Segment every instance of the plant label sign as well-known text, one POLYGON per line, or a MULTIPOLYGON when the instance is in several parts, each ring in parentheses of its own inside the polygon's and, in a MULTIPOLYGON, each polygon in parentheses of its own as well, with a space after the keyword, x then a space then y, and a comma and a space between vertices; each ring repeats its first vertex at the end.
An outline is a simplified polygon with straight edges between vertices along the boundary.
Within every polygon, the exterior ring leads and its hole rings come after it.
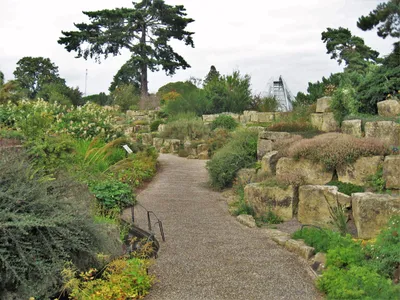
POLYGON ((129 146, 127 145, 123 145, 123 147, 128 154, 132 154, 133 152, 129 146))

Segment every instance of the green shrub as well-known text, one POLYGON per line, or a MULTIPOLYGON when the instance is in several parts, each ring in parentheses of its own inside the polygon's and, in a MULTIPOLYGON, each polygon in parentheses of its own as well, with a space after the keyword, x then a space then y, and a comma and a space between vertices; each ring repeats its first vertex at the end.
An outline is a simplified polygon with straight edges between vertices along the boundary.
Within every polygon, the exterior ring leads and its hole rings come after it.
POLYGON ((209 157, 212 157, 215 153, 217 151, 225 145, 226 145, 231 137, 231 134, 229 130, 222 128, 217 128, 211 132, 209 138, 206 142, 209 146, 209 157))
POLYGON ((2 150, 0 154, 0 201, 1 205, 0 214, 0 299, 10 299, 7 294, 12 293, 16 299, 27 299, 32 296, 41 299, 47 299, 61 288, 61 278, 60 273, 66 261, 71 261, 78 270, 83 271, 90 267, 99 266, 97 259, 97 253, 114 254, 119 253, 121 245, 116 242, 117 238, 106 233, 106 227, 94 223, 90 211, 92 206, 90 193, 84 187, 73 182, 67 178, 51 178, 34 169, 28 162, 22 152, 16 153, 2 150))
POLYGON ((227 115, 219 115, 211 124, 211 129, 213 130, 217 128, 224 128, 228 130, 234 130, 238 125, 238 124, 231 116, 227 115))
POLYGON ((365 191, 364 187, 356 185, 349 183, 342 182, 338 181, 332 181, 328 183, 327 184, 327 185, 334 186, 338 187, 338 191, 347 195, 351 196, 352 193, 361 193, 365 191))
POLYGON ((356 100, 356 90, 349 84, 343 84, 342 86, 335 90, 332 97, 331 108, 334 114, 335 119, 340 123, 341 123, 346 115, 353 114, 357 114, 361 104, 356 100))
POLYGON ((332 249, 338 246, 345 247, 354 244, 350 236, 342 237, 338 232, 334 232, 330 230, 320 229, 312 227, 307 227, 293 233, 292 237, 295 239, 303 239, 308 246, 314 247, 316 252, 326 252, 330 249, 332 249))
POLYGON ((278 110, 279 108, 279 103, 275 97, 256 95, 257 96, 253 96, 252 103, 252 109, 262 112, 274 112, 278 110))
POLYGON ((164 124, 164 121, 159 119, 154 121, 150 124, 150 131, 153 132, 158 131, 158 128, 160 124, 164 124))
POLYGON ((139 91, 134 85, 130 84, 123 84, 125 85, 118 86, 111 94, 112 100, 112 104, 114 105, 118 105, 123 112, 124 112, 132 108, 137 109, 140 99, 140 93, 139 91))
POLYGON ((205 114, 210 113, 211 105, 210 101, 206 97, 204 90, 197 90, 183 95, 179 97, 174 100, 168 101, 163 109, 169 115, 176 115, 182 113, 193 113, 198 116, 205 114))
POLYGON ((330 245, 331 249, 328 249, 327 256, 327 260, 326 265, 328 268, 332 266, 339 268, 347 268, 351 266, 356 266, 354 265, 360 266, 364 264, 366 256, 360 244, 355 242, 350 242, 350 239, 345 245, 337 244, 336 246, 332 244, 330 245))
POLYGON ((375 174, 367 178, 367 185, 372 188, 374 192, 380 193, 384 192, 386 184, 386 182, 384 178, 383 177, 383 168, 384 167, 380 166, 375 174))
POLYGON ((367 246, 366 252, 367 250, 368 256, 372 259, 368 260, 368 264, 372 266, 380 274, 385 277, 394 279, 394 273, 395 269, 399 266, 400 260, 400 251, 399 247, 400 243, 400 216, 393 216, 389 221, 387 227, 383 229, 379 235, 378 235, 375 243, 367 246))
POLYGON ((135 203, 135 199, 130 186, 126 184, 116 180, 106 180, 108 181, 98 182, 90 184, 90 190, 95 196, 101 208, 106 211, 111 210, 117 210, 122 211, 123 208, 133 205, 135 203))
POLYGON ((176 82, 172 82, 165 85, 159 88, 156 95, 162 99, 164 95, 173 92, 179 93, 181 96, 185 96, 194 92, 198 90, 198 89, 192 82, 188 81, 182 82, 183 81, 180 81, 176 82))
POLYGON ((238 200, 231 205, 235 208, 232 211, 232 215, 236 216, 244 214, 248 215, 255 216, 255 212, 254 207, 245 201, 244 196, 244 186, 242 185, 235 185, 234 188, 235 193, 238 199, 238 200))
POLYGON ((184 140, 186 139, 195 140, 207 138, 210 131, 208 127, 204 124, 202 120, 198 118, 194 119, 180 119, 175 121, 169 122, 165 125, 164 131, 159 134, 163 138, 175 139, 184 140))
POLYGON ((356 161, 360 157, 364 156, 385 155, 390 153, 389 148, 385 146, 382 142, 375 139, 363 138, 357 138, 349 135, 336 133, 327 133, 315 137, 311 139, 303 139, 296 142, 287 150, 287 154, 295 159, 306 158, 318 163, 322 163, 327 170, 334 170, 337 168, 343 167, 356 161))
POLYGON ((392 285, 391 281, 382 277, 373 269, 363 266, 352 265, 347 269, 342 269, 335 267, 329 267, 318 280, 317 284, 319 289, 326 293, 328 299, 380 299, 384 300, 399 299, 400 287, 392 285))
POLYGON ((207 83, 204 87, 205 97, 210 105, 210 113, 219 113, 226 112, 241 113, 250 107, 252 99, 251 97, 250 82, 250 75, 241 76, 240 71, 235 71, 232 75, 217 77, 207 83))
POLYGON ((283 222, 283 219, 277 215, 270 209, 268 209, 267 212, 266 212, 260 216, 257 220, 258 221, 262 223, 271 224, 279 224, 283 222))
POLYGON ((238 171, 243 168, 251 167, 257 161, 257 145, 258 135, 257 133, 245 130, 242 130, 235 133, 229 143, 215 153, 212 159, 207 163, 207 167, 209 174, 212 186, 219 189, 231 186, 235 178, 238 171))
POLYGON ((87 272, 79 274, 78 278, 75 277, 76 270, 70 267, 63 270, 62 274, 64 278, 65 287, 68 292, 70 297, 74 299, 85 300, 121 299, 141 299, 148 294, 151 286, 154 281, 154 276, 148 274, 147 270, 149 266, 149 261, 137 258, 129 259, 117 259, 107 265, 99 277, 96 269, 92 269, 87 272))

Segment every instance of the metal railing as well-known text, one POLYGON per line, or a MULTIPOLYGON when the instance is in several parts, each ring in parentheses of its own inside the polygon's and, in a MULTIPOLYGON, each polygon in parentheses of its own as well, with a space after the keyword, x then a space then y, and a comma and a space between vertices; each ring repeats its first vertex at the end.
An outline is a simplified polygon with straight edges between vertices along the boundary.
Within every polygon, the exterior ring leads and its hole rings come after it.
POLYGON ((157 225, 159 226, 160 233, 162 238, 163 243, 164 242, 166 241, 162 222, 153 211, 151 211, 147 210, 144 206, 140 204, 136 204, 136 205, 131 207, 132 223, 135 224, 135 207, 138 206, 145 210, 146 212, 148 229, 151 233, 153 228, 157 225), (151 216, 155 216, 154 217, 156 220, 152 227, 152 223, 151 216))

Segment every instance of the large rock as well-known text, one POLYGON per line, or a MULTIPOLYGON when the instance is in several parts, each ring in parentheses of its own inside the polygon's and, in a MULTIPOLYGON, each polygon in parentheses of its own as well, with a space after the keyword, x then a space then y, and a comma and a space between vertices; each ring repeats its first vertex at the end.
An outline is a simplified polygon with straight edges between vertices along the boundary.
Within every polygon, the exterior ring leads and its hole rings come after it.
POLYGON ((377 103, 378 109, 378 113, 380 116, 389 117, 395 117, 400 115, 400 101, 396 100, 386 100, 377 103))
POLYGON ((143 145, 153 145, 153 138, 151 133, 143 133, 142 136, 142 141, 143 145))
POLYGON ((253 206, 257 214, 261 215, 270 210, 280 217, 284 220, 290 220, 293 218, 294 198, 294 189, 290 186, 286 188, 275 186, 266 186, 262 183, 253 183, 246 185, 244 190, 245 194, 245 201, 253 206))
POLYGON ((259 139, 265 139, 275 141, 277 140, 291 138, 293 135, 287 132, 283 132, 265 131, 261 131, 263 132, 259 132, 259 139))
POLYGON ((295 183, 308 184, 324 184, 332 180, 333 172, 327 172, 322 164, 315 163, 309 160, 305 159, 296 160, 292 158, 283 157, 279 159, 276 168, 276 175, 279 179, 295 183))
POLYGON ((316 112, 319 113, 331 112, 330 111, 330 107, 332 99, 331 97, 322 97, 317 100, 316 108, 316 112))
POLYGON ((356 193, 352 195, 352 205, 353 215, 359 238, 368 239, 376 237, 382 228, 387 225, 389 218, 395 215, 400 215, 400 195, 394 196, 385 194, 363 193, 356 193))
POLYGON ((386 156, 384 161, 383 168, 383 177, 386 183, 386 188, 389 189, 400 189, 400 156, 396 155, 397 156, 386 156))
POLYGON ((297 240, 289 239, 285 244, 285 248, 290 251, 295 253, 303 258, 307 260, 311 258, 315 252, 314 248, 307 245, 301 240, 297 240))
POLYGON ((274 175, 276 172, 277 157, 278 151, 270 151, 272 152, 268 152, 262 157, 261 164, 261 172, 262 172, 267 175, 274 175))
POLYGON ((254 123, 255 121, 253 120, 257 120, 256 122, 258 122, 257 114, 259 112, 255 111, 245 111, 244 110, 243 115, 240 116, 240 121, 243 123, 247 123, 252 122, 252 119, 254 123))
POLYGON ((271 140, 259 139, 258 138, 257 151, 257 156, 259 160, 268 152, 272 151, 273 142, 271 140))
POLYGON ((353 163, 347 166, 342 167, 337 169, 337 173, 339 181, 353 184, 363 186, 366 184, 367 179, 376 173, 383 162, 383 156, 374 156, 372 157, 362 157, 358 159, 353 163))
POLYGON ((160 151, 163 145, 164 141, 164 139, 162 138, 153 138, 153 146, 157 149, 155 150, 160 151))
POLYGON ((145 111, 135 111, 130 110, 126 111, 126 116, 129 117, 147 116, 147 112, 145 111))
POLYGON ((346 210, 344 213, 347 213, 347 209, 351 207, 351 197, 339 192, 337 187, 333 186, 309 185, 299 187, 298 219, 302 224, 308 224, 318 226, 331 228, 333 226, 331 222, 333 220, 330 212, 330 208, 336 208, 338 203, 346 210))
POLYGON ((250 215, 246 215, 242 214, 242 215, 237 216, 237 220, 242 224, 248 227, 252 228, 256 227, 255 219, 250 215))
POLYGON ((275 114, 272 112, 259 112, 258 115, 258 123, 266 123, 273 122, 275 119, 275 114))
POLYGON ((211 123, 216 120, 216 118, 220 115, 218 114, 212 114, 210 115, 203 115, 202 118, 204 123, 211 123))
POLYGON ((323 132, 331 132, 338 131, 340 127, 339 126, 338 122, 334 119, 334 117, 333 113, 313 113, 315 114, 311 114, 311 122, 312 126, 323 132))
POLYGON ((239 184, 244 185, 244 186, 255 181, 257 175, 257 171, 256 169, 246 168, 248 169, 243 169, 239 170, 236 177, 239 184))
POLYGON ((198 153, 202 152, 210 150, 209 149, 209 145, 207 144, 199 144, 197 147, 197 151, 198 153))
POLYGON ((378 121, 374 122, 366 122, 365 127, 365 137, 368 137, 380 139, 388 145, 400 145, 400 125, 392 121, 378 121))
POLYGON ((209 159, 209 155, 208 151, 205 151, 198 153, 198 159, 202 160, 206 160, 209 159))
POLYGON ((362 121, 360 120, 344 120, 341 125, 341 129, 342 133, 351 135, 357 137, 362 137, 362 121))
POLYGON ((173 153, 178 153, 180 148, 180 140, 178 139, 171 139, 170 141, 169 139, 170 148, 170 152, 173 153))

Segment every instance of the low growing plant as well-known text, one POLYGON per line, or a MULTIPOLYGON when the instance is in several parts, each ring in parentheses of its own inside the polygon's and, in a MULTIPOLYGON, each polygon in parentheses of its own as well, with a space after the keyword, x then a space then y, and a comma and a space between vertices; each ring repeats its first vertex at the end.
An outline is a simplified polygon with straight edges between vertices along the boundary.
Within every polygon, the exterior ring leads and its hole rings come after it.
POLYGON ((238 124, 231 116, 222 114, 223 115, 219 115, 211 124, 211 129, 213 130, 217 128, 223 128, 229 130, 234 130, 238 125, 238 124))
POLYGON ((110 210, 117 209, 121 211, 124 208, 133 205, 135 202, 135 198, 133 194, 130 186, 126 184, 116 180, 106 180, 108 181, 97 182, 90 185, 90 190, 95 196, 97 200, 101 207, 105 210, 110 210))
POLYGON ((347 195, 351 196, 352 193, 361 193, 365 191, 365 188, 361 186, 355 185, 354 184, 337 181, 332 181, 328 183, 327 184, 327 185, 334 186, 338 187, 338 191, 347 195))

